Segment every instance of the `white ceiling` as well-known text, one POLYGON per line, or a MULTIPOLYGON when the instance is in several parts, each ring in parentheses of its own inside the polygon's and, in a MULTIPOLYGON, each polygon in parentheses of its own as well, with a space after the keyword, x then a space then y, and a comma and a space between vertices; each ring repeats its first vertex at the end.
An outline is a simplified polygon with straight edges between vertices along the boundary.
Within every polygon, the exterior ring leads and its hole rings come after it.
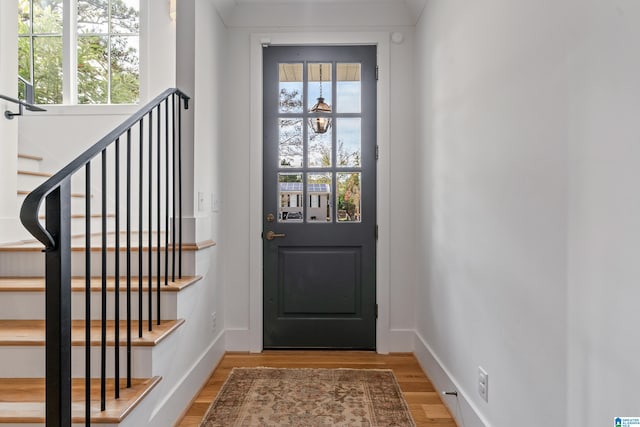
POLYGON ((259 27, 282 26, 286 27, 359 26, 394 26, 415 25, 424 7, 426 0, 213 0, 226 25, 233 27, 259 27))

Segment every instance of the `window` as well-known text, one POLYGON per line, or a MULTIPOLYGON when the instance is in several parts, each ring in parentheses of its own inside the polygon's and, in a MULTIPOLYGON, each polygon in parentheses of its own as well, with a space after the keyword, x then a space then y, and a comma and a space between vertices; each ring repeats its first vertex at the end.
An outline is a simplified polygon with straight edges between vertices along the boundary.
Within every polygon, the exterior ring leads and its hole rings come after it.
POLYGON ((34 86, 35 103, 42 104, 116 104, 137 103, 139 99, 139 0, 19 0, 19 75, 34 86))

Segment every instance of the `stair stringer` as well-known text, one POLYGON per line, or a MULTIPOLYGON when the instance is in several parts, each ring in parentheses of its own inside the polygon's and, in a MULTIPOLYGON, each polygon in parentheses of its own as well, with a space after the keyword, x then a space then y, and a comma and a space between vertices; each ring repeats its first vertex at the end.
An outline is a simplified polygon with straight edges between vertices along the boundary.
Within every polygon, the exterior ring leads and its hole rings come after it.
POLYGON ((191 401, 207 380, 215 367, 222 358, 226 349, 224 329, 222 325, 222 313, 220 313, 220 324, 215 327, 211 323, 210 313, 222 299, 219 293, 221 286, 218 280, 216 246, 197 252, 195 269, 197 274, 203 277, 199 285, 190 287, 182 291, 179 296, 177 315, 186 321, 173 337, 171 348, 154 359, 153 374, 158 376, 162 371, 163 380, 153 392, 155 403, 153 410, 139 426, 169 427, 175 425, 189 407, 191 401))

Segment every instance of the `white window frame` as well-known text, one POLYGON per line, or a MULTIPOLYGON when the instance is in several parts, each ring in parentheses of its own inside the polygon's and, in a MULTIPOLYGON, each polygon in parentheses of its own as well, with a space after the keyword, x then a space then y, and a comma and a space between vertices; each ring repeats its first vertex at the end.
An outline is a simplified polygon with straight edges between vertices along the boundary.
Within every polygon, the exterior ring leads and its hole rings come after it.
MULTIPOLYGON (((135 104, 114 104, 110 103, 92 104, 82 104, 78 103, 77 89, 78 85, 77 74, 77 0, 63 0, 62 47, 62 104, 47 104, 47 108, 59 106, 75 106, 90 107, 101 106, 114 108, 131 105, 137 105, 143 101, 143 88, 145 87, 146 77, 142 72, 145 68, 143 65, 146 55, 144 47, 146 44, 146 32, 147 22, 146 15, 148 0, 139 0, 139 30, 138 34, 139 76, 139 101, 135 104)), ((30 62, 33 63, 33 51, 32 49, 30 62)), ((30 77, 33 79, 33 72, 30 77)))

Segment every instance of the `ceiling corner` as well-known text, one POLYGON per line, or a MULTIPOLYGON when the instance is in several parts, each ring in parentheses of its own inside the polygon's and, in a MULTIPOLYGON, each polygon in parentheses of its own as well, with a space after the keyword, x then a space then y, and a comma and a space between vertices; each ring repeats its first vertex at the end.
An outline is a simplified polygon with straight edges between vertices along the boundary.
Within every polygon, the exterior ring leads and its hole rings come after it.
POLYGON ((228 23, 233 11, 237 5, 236 0, 212 0, 213 3, 224 24, 228 26, 228 23))
POLYGON ((426 4, 427 0, 404 0, 405 5, 411 14, 414 18, 414 25, 418 23, 426 4))

